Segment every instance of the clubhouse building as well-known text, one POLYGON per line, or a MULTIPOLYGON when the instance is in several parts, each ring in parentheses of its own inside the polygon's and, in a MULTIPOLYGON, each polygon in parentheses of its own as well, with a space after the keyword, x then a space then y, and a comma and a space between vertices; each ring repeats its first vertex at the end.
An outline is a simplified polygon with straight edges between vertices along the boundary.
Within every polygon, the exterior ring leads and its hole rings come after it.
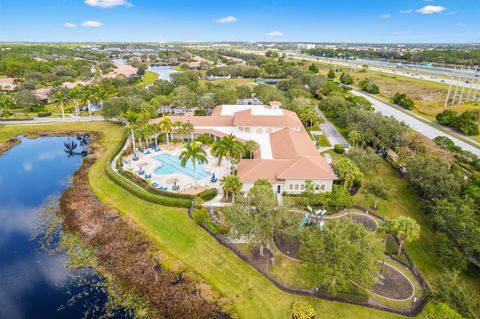
MULTIPOLYGON (((276 193, 299 194, 305 190, 305 181, 309 179, 314 182, 314 192, 330 192, 336 176, 325 159, 319 152, 295 112, 281 109, 281 102, 272 102, 267 105, 218 105, 210 116, 194 116, 191 112, 181 116, 168 116, 172 122, 190 122, 194 128, 193 135, 208 134, 215 138, 220 138, 232 134, 240 141, 255 140, 259 146, 252 159, 241 159, 238 164, 237 174, 243 184, 242 191, 246 192, 253 186, 254 182, 260 179, 268 179, 273 185, 276 193)), ((155 119, 156 123, 161 119, 155 119)))

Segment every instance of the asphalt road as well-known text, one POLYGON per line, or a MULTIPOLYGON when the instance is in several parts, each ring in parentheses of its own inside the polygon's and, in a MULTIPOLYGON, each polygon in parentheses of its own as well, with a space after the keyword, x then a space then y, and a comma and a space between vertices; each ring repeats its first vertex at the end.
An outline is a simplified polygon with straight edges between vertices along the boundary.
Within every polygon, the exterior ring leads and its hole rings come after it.
POLYGON ((379 100, 368 95, 356 90, 352 90, 351 93, 365 98, 371 102, 373 107, 379 112, 386 116, 391 116, 400 121, 402 121, 407 124, 413 129, 424 135, 429 138, 432 139, 438 136, 443 136, 447 137, 453 141, 456 145, 477 155, 480 156, 480 147, 475 147, 459 139, 452 135, 442 131, 419 120, 414 117, 391 106, 379 100))
POLYGON ((0 125, 37 125, 57 123, 63 123, 82 122, 103 121, 106 119, 102 116, 82 117, 75 117, 71 117, 59 118, 34 118, 33 120, 21 121, 0 121, 0 125))

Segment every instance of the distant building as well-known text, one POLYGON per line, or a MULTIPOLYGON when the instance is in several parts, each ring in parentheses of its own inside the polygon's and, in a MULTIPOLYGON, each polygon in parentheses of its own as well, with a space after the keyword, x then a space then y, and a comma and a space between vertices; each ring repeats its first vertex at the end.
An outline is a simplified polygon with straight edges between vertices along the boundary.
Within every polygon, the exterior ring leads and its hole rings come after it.
POLYGON ((0 78, 0 90, 6 91, 10 91, 15 89, 16 86, 14 78, 0 78))
POLYGON ((296 45, 299 50, 304 49, 313 49, 317 46, 315 44, 309 43, 300 43, 296 45))

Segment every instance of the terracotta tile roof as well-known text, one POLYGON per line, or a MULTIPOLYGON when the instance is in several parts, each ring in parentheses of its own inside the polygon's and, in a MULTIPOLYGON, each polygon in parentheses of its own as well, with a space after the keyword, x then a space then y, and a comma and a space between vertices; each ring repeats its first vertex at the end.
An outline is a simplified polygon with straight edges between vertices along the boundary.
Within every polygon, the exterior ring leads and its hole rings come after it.
MULTIPOLYGON (((191 123, 194 127, 224 127, 233 126, 233 116, 167 116, 173 123, 178 121, 183 122, 187 122, 191 123)), ((151 123, 157 123, 161 121, 161 118, 151 120, 151 123)))
POLYGON ((270 181, 275 182, 279 181, 277 178, 277 173, 286 169, 291 162, 291 160, 285 159, 261 160, 263 159, 242 159, 238 165, 237 174, 242 182, 254 182, 260 179, 266 179, 270 181))
POLYGON ((277 179, 336 179, 336 177, 332 170, 324 158, 320 155, 316 156, 303 156, 295 160, 290 163, 287 168, 277 174, 277 179))
POLYGON ((273 158, 296 158, 300 156, 315 156, 319 155, 319 152, 314 145, 312 140, 309 137, 307 132, 303 128, 299 131, 294 131, 287 128, 270 134, 270 141, 272 150, 273 158))
POLYGON ((301 127, 301 122, 296 114, 290 111, 282 110, 283 114, 279 116, 275 115, 253 115, 251 108, 243 111, 237 112, 234 115, 234 119, 233 124, 236 126, 255 126, 288 127, 301 127))

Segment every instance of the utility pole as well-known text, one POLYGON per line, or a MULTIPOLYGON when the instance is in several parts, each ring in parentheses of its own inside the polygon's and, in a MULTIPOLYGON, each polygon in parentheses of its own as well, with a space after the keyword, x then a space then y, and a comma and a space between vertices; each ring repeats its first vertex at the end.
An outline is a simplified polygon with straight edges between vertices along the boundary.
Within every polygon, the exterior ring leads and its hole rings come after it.
POLYGON ((463 96, 465 89, 467 83, 468 73, 470 70, 470 66, 468 66, 468 69, 466 71, 464 80, 462 86, 461 94, 460 95, 459 104, 462 104, 463 96))
POLYGON ((476 78, 477 74, 474 75, 474 79, 476 79, 477 79, 477 81, 475 88, 473 97, 472 101, 474 101, 475 103, 477 95, 477 90, 478 92, 480 82, 480 78, 478 78, 478 79, 476 78))
POLYGON ((455 105, 458 89, 459 84, 461 79, 461 75, 463 70, 463 65, 460 71, 460 73, 458 77, 455 82, 456 87, 455 89, 453 98, 452 103, 451 105, 455 105))
POLYGON ((450 97, 451 90, 454 78, 454 76, 456 72, 456 67, 455 65, 453 72, 452 70, 452 75, 450 81, 448 92, 445 100, 444 109, 448 106, 448 102, 450 97))

